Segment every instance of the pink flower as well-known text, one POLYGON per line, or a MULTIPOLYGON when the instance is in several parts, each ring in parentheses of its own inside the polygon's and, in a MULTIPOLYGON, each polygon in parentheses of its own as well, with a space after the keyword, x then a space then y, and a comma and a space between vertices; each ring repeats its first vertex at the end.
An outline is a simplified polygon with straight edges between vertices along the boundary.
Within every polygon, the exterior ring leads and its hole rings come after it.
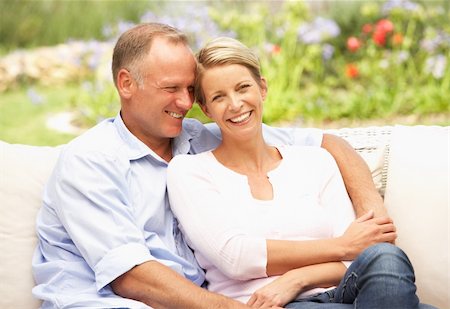
POLYGON ((372 32, 373 30, 373 25, 371 24, 366 23, 368 24, 364 24, 362 28, 362 32, 366 34, 368 34, 372 32))
POLYGON ((375 31, 381 32, 386 34, 391 32, 394 30, 394 26, 392 22, 390 20, 386 19, 382 19, 378 21, 375 27, 375 31))
POLYGON ((356 52, 361 46, 362 45, 360 40, 357 38, 352 36, 347 39, 347 47, 350 52, 356 52))

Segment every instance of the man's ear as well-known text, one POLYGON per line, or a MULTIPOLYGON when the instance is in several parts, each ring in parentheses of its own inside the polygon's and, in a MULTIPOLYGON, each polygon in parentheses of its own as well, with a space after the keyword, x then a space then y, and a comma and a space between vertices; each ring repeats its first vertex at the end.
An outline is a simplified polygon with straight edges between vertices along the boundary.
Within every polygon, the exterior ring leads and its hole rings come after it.
POLYGON ((267 82, 265 78, 263 77, 261 77, 261 93, 263 101, 266 99, 267 95, 268 88, 267 86, 267 82))
POLYGON ((211 119, 212 119, 212 118, 209 112, 208 111, 206 104, 205 103, 203 104, 199 104, 200 107, 204 114, 211 119))
POLYGON ((119 93, 121 97, 129 99, 131 97, 135 90, 137 86, 135 81, 128 70, 124 69, 120 69, 117 75, 117 88, 119 93))

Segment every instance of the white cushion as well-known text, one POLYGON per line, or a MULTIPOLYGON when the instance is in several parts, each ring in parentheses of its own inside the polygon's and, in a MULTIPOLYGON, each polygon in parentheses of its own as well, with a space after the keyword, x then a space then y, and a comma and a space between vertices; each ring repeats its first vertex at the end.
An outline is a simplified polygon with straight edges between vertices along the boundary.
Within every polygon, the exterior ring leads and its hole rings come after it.
POLYGON ((422 302, 431 304, 440 308, 450 308, 449 293, 449 182, 449 127, 427 126, 396 126, 392 132, 386 193, 385 194, 385 204, 398 229, 398 236, 397 245, 407 253, 415 269, 419 296, 422 302))
POLYGON ((40 302, 32 297, 31 290, 34 285, 31 268, 31 259, 36 245, 35 226, 35 219, 37 212, 41 205, 43 187, 56 161, 60 148, 48 147, 40 147, 8 144, 0 141, 0 278, 0 308, 39 308, 40 302))

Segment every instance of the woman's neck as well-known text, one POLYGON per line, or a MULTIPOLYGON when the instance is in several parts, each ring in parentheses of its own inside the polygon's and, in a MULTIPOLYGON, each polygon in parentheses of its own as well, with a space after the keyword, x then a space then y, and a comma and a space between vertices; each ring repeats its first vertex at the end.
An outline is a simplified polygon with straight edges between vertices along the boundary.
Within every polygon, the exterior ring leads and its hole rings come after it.
POLYGON ((279 163, 281 159, 281 156, 276 148, 266 144, 261 134, 257 137, 245 140, 233 140, 224 136, 222 143, 213 152, 218 161, 225 166, 237 172, 248 176, 253 175, 262 175, 266 176, 268 172, 276 167, 279 163))

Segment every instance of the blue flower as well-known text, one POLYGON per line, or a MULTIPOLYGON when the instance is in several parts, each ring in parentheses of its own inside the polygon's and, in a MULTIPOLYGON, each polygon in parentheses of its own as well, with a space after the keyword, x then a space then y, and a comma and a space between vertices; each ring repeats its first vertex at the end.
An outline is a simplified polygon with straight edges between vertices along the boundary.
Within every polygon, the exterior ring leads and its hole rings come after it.
POLYGON ((340 34, 340 28, 334 20, 328 19, 321 17, 317 17, 310 23, 303 24, 299 27, 297 32, 299 40, 306 44, 313 44, 320 43, 328 39, 336 37, 340 34))

